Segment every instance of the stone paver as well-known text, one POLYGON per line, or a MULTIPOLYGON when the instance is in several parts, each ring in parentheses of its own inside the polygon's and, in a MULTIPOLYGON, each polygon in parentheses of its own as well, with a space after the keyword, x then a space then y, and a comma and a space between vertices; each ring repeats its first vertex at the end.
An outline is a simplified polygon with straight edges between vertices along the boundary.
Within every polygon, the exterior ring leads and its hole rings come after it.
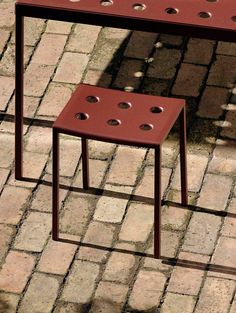
POLYGON ((183 249, 187 251, 205 254, 211 254, 213 251, 217 237, 218 232, 221 224, 221 217, 212 215, 207 215, 204 213, 194 212, 187 230, 183 246, 183 249))
POLYGON ((151 229, 153 225, 153 215, 154 217, 153 207, 149 205, 132 203, 128 209, 127 214, 124 221, 119 235, 119 239, 122 240, 140 242, 145 242, 147 239, 150 233, 151 229))
POLYGON ((132 34, 128 44, 124 53, 125 56, 128 57, 133 58, 144 59, 149 56, 151 51, 152 51, 157 35, 154 33, 150 33, 139 31, 134 31, 132 34), (143 45, 144 40, 145 41, 145 45, 143 45))
POLYGON ((94 47, 98 37, 101 27, 92 25, 89 25, 77 24, 74 29, 74 30, 71 35, 66 47, 66 50, 73 52, 87 53, 91 53, 94 47))
MULTIPOLYGON (((52 176, 48 175, 49 176, 44 176, 43 179, 47 184, 45 183, 39 184, 37 188, 37 192, 34 195, 34 197, 30 207, 31 210, 33 210, 45 212, 51 212, 52 208, 52 192, 51 188, 52 176)), ((61 187, 59 194, 59 200, 61 205, 66 196, 68 191, 67 189, 62 189, 61 187)), ((70 185, 69 181, 65 178, 61 178, 60 183, 65 185, 66 186, 70 185)))
POLYGON ((1 54, 4 49, 5 45, 6 45, 10 35, 10 32, 6 30, 2 29, 0 29, 0 54, 1 54))
POLYGON ((32 62, 37 64, 56 65, 63 51, 64 47, 66 43, 67 37, 66 35, 48 34, 44 34, 41 38, 41 40, 36 50, 32 59, 32 62))
POLYGON ((113 252, 108 260, 106 268, 104 272, 103 277, 104 280, 120 282, 121 283, 127 283, 131 276, 135 268, 135 257, 132 255, 130 255, 122 253, 113 252))
MULTIPOLYGON (((94 219, 100 221, 114 223, 119 223, 122 221, 128 201, 129 197, 127 199, 125 198, 115 198, 115 196, 113 197, 103 196, 98 200, 97 204, 96 209, 94 213, 94 219)), ((128 195, 131 194, 132 189, 129 187, 121 187, 105 185, 105 190, 109 190, 113 192, 124 193, 128 195)))
POLYGON ((3 187, 6 182, 7 179, 10 171, 8 169, 4 169, 0 168, 0 189, 1 191, 3 187))
POLYGON ((177 208, 172 206, 164 206, 162 210, 162 224, 163 228, 167 229, 178 230, 182 231, 181 230, 185 229, 185 226, 188 220, 189 212, 186 210, 181 208, 177 208))
POLYGON ((208 170, 211 172, 218 174, 228 175, 233 176, 236 172, 236 167, 235 163, 236 157, 236 145, 234 141, 230 140, 224 140, 218 139, 216 142, 216 146, 213 152, 213 157, 209 164, 209 166, 208 170))
POLYGON ((202 313, 209 312, 209 308, 211 308, 211 312, 214 313, 223 313, 228 311, 226 310, 228 310, 235 286, 235 282, 229 280, 225 280, 214 278, 207 278, 204 285, 198 302, 196 308, 195 312, 198 313, 202 313))
POLYGON ((24 252, 10 251, 6 258, 5 263, 4 263, 0 272, 0 289, 7 292, 11 292, 20 294, 23 290, 33 269, 35 261, 35 257, 24 252))
POLYGON ((54 66, 50 65, 46 65, 40 64, 30 63, 30 64, 27 69, 25 76, 25 94, 29 96, 39 97, 43 96, 44 93, 47 86, 52 75, 54 70, 54 66))
POLYGON ((95 222, 90 223, 89 227, 85 235, 84 240, 85 243, 95 244, 96 245, 108 247, 111 246, 114 235, 115 227, 114 228, 113 224, 104 224, 99 222, 93 221, 95 222))
POLYGON ((0 108, 1 110, 5 110, 7 104, 10 99, 10 98, 13 93, 14 89, 14 79, 11 77, 0 76, 0 108))
POLYGON ((0 225, 0 247, 1 245, 0 254, 0 262, 1 264, 4 259, 4 257, 7 252, 9 244, 10 244, 12 237, 14 233, 14 231, 12 227, 7 225, 1 224, 0 225))
POLYGON ((211 174, 207 174, 205 177, 202 188, 200 193, 200 197, 197 202, 199 206, 215 210, 225 210, 225 209, 227 202, 231 189, 232 183, 232 179, 228 177, 217 175, 211 174))
POLYGON ((217 47, 216 53, 218 54, 229 55, 234 55, 234 56, 236 55, 235 52, 235 43, 225 42, 219 41, 217 47))
MULTIPOLYGON (((187 159, 188 168, 187 172, 188 174, 188 190, 191 191, 197 192, 200 188, 204 174, 207 165, 208 159, 202 155, 198 155, 188 154, 187 159)), ((172 188, 179 190, 180 190, 180 165, 178 161, 178 166, 177 166, 175 175, 174 176, 172 184, 172 188)))
POLYGON ((17 312, 16 311, 17 305, 19 301, 19 296, 14 294, 6 293, 1 292, 0 295, 0 312, 13 313, 17 312))
MULTIPOLYGON (((90 187, 99 188, 102 182, 106 172, 108 166, 108 162, 106 161, 101 160, 89 159, 89 185, 90 187)), ((73 183, 73 186, 82 188, 82 164, 80 163, 79 167, 79 171, 73 183)))
MULTIPOLYGON (((154 196, 154 167, 150 166, 149 166, 144 169, 144 174, 137 189, 135 191, 135 195, 137 195, 145 197, 149 197, 153 198, 154 196)), ((161 183, 162 195, 163 195, 169 183, 171 173, 171 169, 167 168, 162 168, 161 175, 162 185, 161 183)))
POLYGON ((46 33, 61 34, 70 34, 71 28, 73 24, 71 23, 58 21, 50 20, 47 22, 47 26, 45 31, 46 33))
POLYGON ((213 255, 212 262, 214 264, 231 267, 234 267, 235 263, 236 251, 236 245, 235 247, 236 239, 234 238, 225 237, 221 236, 219 240, 215 251, 213 255))
POLYGON ((50 240, 47 245, 42 254, 40 261, 39 260, 38 270, 43 272, 56 274, 61 275, 67 274, 66 273, 72 260, 77 247, 77 246, 65 243, 59 242, 57 242, 50 240))
POLYGON ((232 56, 218 55, 210 70, 209 76, 207 82, 207 84, 217 86, 223 87, 232 88, 235 76, 236 62, 236 58, 232 56))
POLYGON ((127 88, 133 91, 138 89, 140 85, 142 76, 143 76, 142 70, 143 62, 139 60, 136 60, 124 59, 121 64, 119 70, 119 71, 113 84, 113 88, 122 89, 126 90, 125 89, 127 88))
POLYGON ((61 111, 66 103, 67 103, 72 93, 71 87, 63 85, 54 83, 51 83, 42 101, 38 111, 37 113, 38 115, 49 116, 58 116, 61 111))
POLYGON ((6 186, 3 191, 1 196, 0 209, 0 223, 10 224, 13 225, 17 225, 21 218, 24 212, 24 208, 30 195, 30 190, 22 188, 19 188, 11 186, 6 186))
POLYGON ((173 293, 167 293, 163 306, 161 310, 161 313, 181 313, 183 312, 188 313, 192 313, 194 308, 195 302, 195 301, 194 297, 186 295, 177 294, 173 293))
POLYGON ((198 116, 208 118, 218 118, 222 115, 223 111, 223 109, 227 103, 229 98, 230 92, 228 89, 211 86, 207 86, 202 96, 199 106, 198 113, 197 111, 198 116))
POLYGON ((51 229, 51 217, 49 214, 36 212, 31 212, 25 220, 20 229, 19 233, 16 238, 15 242, 14 247, 18 249, 30 251, 35 252, 41 252, 43 249, 46 240, 48 236, 51 229))
POLYGON ((30 127, 30 128, 26 137, 26 145, 25 147, 27 151, 29 151, 39 153, 43 153, 47 154, 51 150, 52 142, 51 128, 35 127, 30 127))
MULTIPOLYGON (((70 136, 66 136, 68 137, 64 137, 60 138, 60 148, 59 152, 60 158, 60 165, 59 169, 61 177, 62 176, 69 177, 73 176, 76 168, 79 162, 80 155, 81 149, 81 144, 80 140, 75 139, 70 136)), ((47 170, 46 168, 47 173, 52 174, 52 161, 48 162, 48 163, 47 170)))
POLYGON ((134 184, 137 177, 138 170, 140 169, 143 160, 146 152, 144 149, 136 149, 134 150, 130 148, 122 146, 118 148, 115 158, 110 169, 109 175, 107 181, 110 183, 122 184, 127 185, 132 185, 134 184), (126 160, 129 160, 129 164, 127 164, 128 168, 124 168, 124 163, 126 163, 126 160))
POLYGON ((14 138, 13 136, 8 134, 0 133, 1 137, 1 141, 0 160, 0 166, 4 168, 7 168, 12 164, 13 160, 13 156, 14 138))
POLYGON ((56 298, 59 286, 59 282, 57 278, 50 277, 40 273, 35 273, 32 278, 29 287, 26 292, 19 308, 19 312, 24 313, 39 312, 43 312, 47 313, 51 312, 54 302, 56 298))
POLYGON ((168 287, 168 292, 172 292, 177 293, 193 296, 197 296, 201 286, 202 280, 205 272, 197 269, 194 269, 182 267, 176 267, 172 273, 170 281, 168 287))
POLYGON ((0 27, 12 27, 14 24, 14 3, 8 2, 10 3, 4 2, 6 3, 0 3, 1 16, 0 27))
POLYGON ((226 115, 225 122, 225 126, 227 126, 223 128, 221 132, 221 135, 230 139, 236 139, 236 132, 234 127, 232 126, 235 125, 236 116, 235 109, 235 105, 229 105, 229 109, 226 115))
POLYGON ((236 213, 236 198, 233 198, 230 203, 228 208, 228 212, 232 213, 236 213))
POLYGON ((95 294, 94 301, 94 302, 91 309, 91 313, 100 312, 120 312, 120 309, 124 303, 128 290, 128 286, 122 285, 117 284, 109 282, 105 282, 101 281, 99 284, 95 294))
POLYGON ((85 304, 91 300, 92 295, 95 288, 95 283, 99 273, 99 266, 95 264, 88 262, 79 261, 75 261, 71 272, 65 287, 62 294, 62 299, 67 301, 85 304))
POLYGON ((166 280, 166 278, 164 274, 152 271, 140 271, 135 282, 129 301, 129 304, 132 309, 139 310, 149 310, 154 308, 158 306, 164 287, 166 280))
POLYGON ((65 52, 61 60, 53 80, 59 82, 69 83, 73 84, 77 84, 81 81, 83 73, 89 60, 88 56, 85 54, 66 52, 65 52))
POLYGON ((176 70, 176 67, 179 62, 181 56, 181 52, 179 50, 175 49, 171 49, 161 48, 163 49, 158 49, 154 55, 154 60, 150 65, 147 74, 147 76, 152 77, 164 79, 168 79, 172 78, 175 74, 176 70))
POLYGON ((213 41, 207 40, 202 40, 195 38, 191 38, 188 43, 187 48, 187 50, 184 57, 184 62, 187 62, 197 64, 208 64, 211 60, 215 43, 213 41))
POLYGON ((65 205, 65 207, 61 215, 61 231, 64 233, 69 233, 75 235, 82 235, 84 231, 84 229, 89 219, 90 213, 91 215, 92 206, 91 202, 88 199, 79 197, 77 194, 71 194, 68 200, 65 205))
POLYGON ((198 65, 197 67, 197 65, 182 63, 182 64, 177 76, 176 82, 171 92, 175 95, 180 95, 196 97, 199 95, 202 84, 206 74, 206 68, 202 66, 198 65), (187 88, 185 87, 188 86, 187 88))

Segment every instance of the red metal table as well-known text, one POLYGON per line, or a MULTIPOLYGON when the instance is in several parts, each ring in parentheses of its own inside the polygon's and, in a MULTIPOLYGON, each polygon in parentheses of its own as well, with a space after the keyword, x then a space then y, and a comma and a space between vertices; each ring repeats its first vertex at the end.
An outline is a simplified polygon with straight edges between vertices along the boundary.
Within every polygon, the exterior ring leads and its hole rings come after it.
POLYGON ((24 46, 24 17, 29 17, 40 18, 71 22, 97 25, 160 33, 168 33, 178 35, 184 35, 207 39, 236 42, 236 4, 234 0, 144 0, 139 3, 134 0, 26 0, 17 0, 16 5, 16 85, 15 96, 16 100, 15 123, 15 175, 16 179, 23 179, 23 173, 22 161, 23 157, 23 76, 24 68, 23 64, 24 46))

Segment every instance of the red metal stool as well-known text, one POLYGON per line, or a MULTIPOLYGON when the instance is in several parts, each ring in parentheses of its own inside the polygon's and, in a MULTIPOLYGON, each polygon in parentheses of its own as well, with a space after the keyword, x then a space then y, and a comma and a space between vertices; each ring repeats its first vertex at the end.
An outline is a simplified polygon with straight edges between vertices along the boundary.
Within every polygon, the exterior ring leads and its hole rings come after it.
POLYGON ((89 189, 89 172, 87 139, 90 139, 121 144, 151 148, 155 148, 154 207, 154 257, 160 258, 160 232, 161 220, 160 216, 161 202, 161 145, 171 129, 178 117, 180 117, 180 150, 181 172, 181 186, 182 204, 187 206, 187 184, 186 161, 186 130, 185 101, 181 99, 166 98, 140 94, 131 93, 80 84, 63 110, 53 125, 53 235, 53 239, 58 241, 59 227, 59 207, 58 203, 59 195, 59 133, 82 137, 82 153, 83 187, 89 189))

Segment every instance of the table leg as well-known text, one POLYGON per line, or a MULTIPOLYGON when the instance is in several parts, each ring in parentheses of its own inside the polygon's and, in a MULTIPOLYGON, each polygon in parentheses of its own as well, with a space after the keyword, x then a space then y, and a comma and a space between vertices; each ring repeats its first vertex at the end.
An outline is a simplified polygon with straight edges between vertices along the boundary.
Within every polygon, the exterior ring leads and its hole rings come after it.
POLYGON ((59 232, 59 134, 57 130, 53 129, 53 154, 52 158, 53 162, 52 167, 53 165, 53 172, 52 179, 53 191, 52 216, 52 236, 53 240, 58 240, 59 232))
POLYGON ((182 205, 186 206, 188 204, 187 175, 187 160, 186 141, 186 111, 185 107, 184 107, 180 114, 180 157, 181 177, 181 197, 182 205))
POLYGON ((155 148, 155 157, 154 170, 155 168, 154 177, 154 257, 156 258, 160 258, 161 252, 161 146, 159 146, 155 148))
POLYGON ((24 71, 24 17, 16 13, 15 36, 16 36, 15 43, 16 46, 15 51, 16 56, 15 61, 15 178, 20 180, 23 176, 23 117, 23 87, 24 83, 23 79, 24 79, 23 75, 24 71))

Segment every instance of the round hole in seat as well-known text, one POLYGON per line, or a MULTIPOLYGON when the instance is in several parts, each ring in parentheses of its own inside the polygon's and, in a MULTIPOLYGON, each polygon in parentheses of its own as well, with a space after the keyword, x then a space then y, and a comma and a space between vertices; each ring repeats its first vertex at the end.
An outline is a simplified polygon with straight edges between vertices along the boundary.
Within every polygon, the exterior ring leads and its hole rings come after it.
POLYGON ((204 18, 208 18, 212 17, 212 14, 209 12, 205 12, 203 11, 198 13, 199 17, 204 18))
POLYGON ((133 5, 133 9, 137 11, 142 11, 146 9, 146 5, 141 3, 136 3, 133 5))
POLYGON ((176 14, 180 11, 176 8, 166 8, 166 11, 165 9, 166 13, 171 14, 176 14))
POLYGON ((111 0, 103 0, 99 3, 103 6, 109 6, 113 5, 113 1, 111 0))
POLYGON ((80 112, 76 114, 75 117, 76 119, 81 120, 87 120, 89 117, 90 116, 86 113, 85 113, 80 112))
POLYGON ((145 131, 149 131, 153 129, 153 125, 151 124, 141 124, 140 127, 141 130, 145 131))
POLYGON ((99 102, 99 97, 95 96, 87 96, 86 98, 87 102, 91 103, 95 103, 99 102))
POLYGON ((219 0, 205 0, 208 2, 217 2, 219 0))
POLYGON ((236 16, 232 16, 231 18, 233 22, 236 22, 236 16))
POLYGON ((132 107, 131 103, 127 102, 120 102, 118 105, 119 108, 124 109, 128 109, 132 107))
POLYGON ((153 106, 155 107, 151 107, 150 111, 153 113, 158 114, 158 113, 162 113, 164 110, 162 107, 158 106, 153 106))
POLYGON ((119 126, 121 123, 121 121, 117 119, 111 119, 107 121, 107 124, 111 126, 119 126))

